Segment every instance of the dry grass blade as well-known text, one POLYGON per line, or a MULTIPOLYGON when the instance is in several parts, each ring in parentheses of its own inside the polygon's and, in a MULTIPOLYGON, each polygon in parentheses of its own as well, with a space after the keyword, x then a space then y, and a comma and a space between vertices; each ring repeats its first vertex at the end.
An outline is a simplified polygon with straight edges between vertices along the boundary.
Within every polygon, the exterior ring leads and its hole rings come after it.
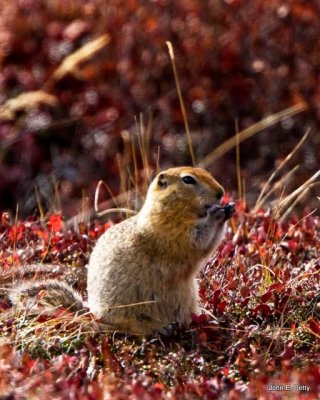
POLYGON ((63 214, 62 211, 61 197, 60 195, 59 188, 59 184, 54 174, 52 174, 52 182, 54 190, 54 212, 63 214))
POLYGON ((101 187, 104 186, 104 187, 108 192, 112 199, 115 205, 116 204, 117 204, 112 192, 108 185, 102 180, 100 180, 97 185, 95 192, 94 201, 94 209, 96 213, 99 213, 99 203, 98 205, 99 200, 101 187))
MULTIPOLYGON (((100 191, 102 186, 104 186, 108 191, 111 195, 114 202, 116 205, 116 199, 114 198, 110 189, 104 181, 100 180, 98 183, 95 193, 94 202, 94 208, 96 215, 96 216, 101 217, 109 214, 116 213, 125 213, 131 215, 137 214, 136 213, 136 212, 130 209, 121 207, 111 208, 106 210, 100 211, 99 212, 99 207, 98 203, 100 191)), ((89 215, 89 213, 84 213, 84 215, 90 216, 89 215)))
POLYGON ((179 78, 175 62, 174 50, 171 42, 167 40, 166 44, 168 48, 170 58, 174 75, 180 106, 184 122, 189 148, 190 154, 192 161, 193 165, 196 165, 196 160, 192 144, 192 140, 186 111, 185 107, 181 90, 179 78))
POLYGON ((42 322, 39 322, 39 318, 41 314, 34 317, 33 319, 27 318, 28 313, 27 310, 25 314, 21 314, 19 318, 28 322, 26 325, 16 331, 15 343, 25 346, 37 347, 43 339, 48 347, 49 346, 55 343, 58 339, 60 343, 66 342, 70 342, 75 339, 78 339, 80 335, 84 335, 87 333, 92 333, 95 329, 95 325, 90 314, 88 313, 76 315, 66 312, 57 317, 53 317, 42 322))
MULTIPOLYGON (((295 277, 291 279, 288 283, 289 286, 290 284, 290 287, 294 287, 297 285, 301 284, 301 281, 304 280, 308 280, 312 277, 316 277, 320 275, 320 271, 318 270, 310 273, 304 271, 295 277)), ((320 260, 320 258, 316 258, 318 259, 314 259, 311 264, 312 266, 316 266, 320 260)), ((309 215, 313 214, 315 211, 315 210, 311 212, 313 213, 307 214, 309 215)))
POLYGON ((310 189, 310 187, 308 187, 300 193, 293 202, 287 210, 280 216, 281 211, 283 211, 283 207, 280 207, 275 215, 275 217, 280 223, 285 220, 285 219, 291 212, 300 201, 306 196, 310 189))
MULTIPOLYGON (((140 115, 139 123, 135 117, 135 122, 137 134, 139 149, 140 154, 143 166, 143 183, 142 187, 144 192, 146 192, 148 188, 151 181, 152 172, 149 164, 150 154, 150 148, 152 120, 149 118, 148 124, 146 129, 142 114, 140 115)), ((135 170, 135 177, 134 181, 136 194, 139 192, 139 187, 136 182, 137 182, 138 172, 139 171, 135 170)))
POLYGON ((96 213, 97 217, 101 217, 109 214, 120 213, 125 213, 131 215, 135 215, 137 212, 133 210, 127 208, 123 208, 120 207, 116 208, 112 208, 96 213))
MULTIPOLYGON (((299 224, 310 216, 314 214, 317 210, 318 209, 315 209, 313 210, 302 218, 297 221, 285 234, 281 239, 281 240, 278 244, 277 248, 279 248, 283 242, 284 242, 289 235, 291 235, 299 224)), ((316 260, 316 261, 317 262, 319 259, 316 260)))
POLYGON ((270 189, 261 200, 260 205, 260 206, 254 209, 253 213, 257 212, 259 208, 264 206, 266 202, 267 199, 275 192, 282 188, 283 189, 291 180, 296 171, 299 169, 300 165, 296 165, 282 177, 277 181, 276 181, 270 189))
MULTIPOLYGON (((282 222, 285 218, 289 217, 288 216, 297 204, 308 194, 312 187, 313 187, 319 184, 320 183, 312 183, 304 190, 300 194, 294 201, 292 204, 283 215, 279 218, 279 222, 282 222)), ((317 210, 316 208, 311 214, 317 210)))
POLYGON ((150 304, 154 304, 158 302, 154 300, 149 300, 151 301, 143 301, 135 303, 119 305, 115 306, 108 307, 108 310, 124 308, 134 307, 136 306, 150 304))
POLYGON ((75 74, 79 73, 79 65, 83 62, 87 60, 94 55, 104 47, 110 42, 110 35, 105 34, 100 37, 86 44, 79 49, 74 52, 64 59, 60 66, 57 68, 49 80, 59 80, 63 78, 67 74, 75 74))
POLYGON ((41 220, 43 221, 45 217, 45 213, 42 205, 40 195, 38 190, 37 185, 35 185, 34 190, 35 190, 35 194, 38 206, 38 208, 40 215, 41 220))
MULTIPOLYGON (((131 199, 133 192, 135 195, 135 208, 138 209, 139 177, 139 173, 137 157, 134 143, 130 136, 129 132, 123 132, 122 137, 127 148, 127 153, 122 157, 117 154, 117 159, 120 176, 120 191, 121 195, 117 197, 114 196, 109 187, 103 180, 99 181, 95 191, 94 204, 94 215, 100 217, 114 213, 126 213, 127 215, 135 215, 137 212, 128 207, 119 207, 117 203, 118 199, 121 198, 125 199, 128 205, 132 203, 131 199), (102 186, 106 189, 111 197, 115 207, 99 211, 99 198, 102 186), (132 154, 134 166, 134 176, 131 175, 127 167, 127 160, 132 154), (131 182, 135 188, 132 191, 130 188, 131 182)), ((149 155, 152 130, 152 116, 149 117, 147 126, 146 127, 141 113, 139 121, 135 118, 136 129, 140 154, 143 166, 143 191, 146 192, 150 183, 152 175, 152 171, 149 164, 149 155)), ((81 218, 87 216, 91 217, 93 213, 90 209, 87 213, 83 212, 81 218)), ((110 201, 106 202, 109 206, 110 201)))
POLYGON ((53 95, 41 90, 36 91, 31 91, 21 94, 14 98, 7 100, 5 104, 0 107, 0 118, 7 119, 12 119, 15 117, 15 113, 23 110, 27 111, 34 108, 40 104, 45 104, 53 107, 57 105, 57 98, 53 95))
POLYGON ((305 141, 309 135, 311 131, 310 127, 301 139, 291 152, 290 152, 271 175, 261 191, 261 192, 256 202, 253 212, 257 212, 257 211, 263 204, 266 198, 269 194, 266 192, 269 190, 271 183, 274 179, 278 172, 282 169, 284 165, 288 163, 293 156, 302 145, 305 141))
MULTIPOLYGON (((76 215, 72 217, 65 222, 65 225, 69 227, 74 227, 75 231, 77 228, 78 224, 84 221, 88 218, 93 218, 99 216, 96 212, 94 208, 93 207, 85 211, 82 211, 76 215)), ((124 204, 128 199, 129 198, 133 197, 135 193, 133 189, 126 192, 121 193, 115 197, 111 198, 113 199, 107 200, 102 202, 100 208, 108 209, 116 203, 116 204, 120 204, 120 203, 124 204)), ((117 210, 120 207, 116 207, 117 210)), ((104 212, 103 210, 102 213, 104 212)))
POLYGON ((300 102, 295 105, 277 113, 267 117, 257 123, 254 124, 248 128, 240 132, 237 138, 237 134, 227 140, 219 146, 211 153, 206 156, 198 165, 203 168, 208 168, 212 163, 234 147, 237 145, 237 139, 239 143, 240 143, 256 134, 264 129, 276 124, 284 118, 290 117, 306 111, 308 108, 307 104, 303 102, 300 102))
POLYGON ((82 189, 81 207, 81 209, 85 216, 86 215, 87 215, 87 219, 86 217, 83 222, 86 226, 89 226, 90 224, 90 219, 87 212, 86 214, 86 211, 89 209, 89 199, 87 195, 86 194, 85 189, 82 189))
POLYGON ((236 131, 236 169, 237 177, 238 195, 239 199, 243 200, 242 189, 241 175, 240 158, 240 152, 239 133, 239 121, 237 120, 235 121, 236 131))
POLYGON ((277 220, 279 217, 282 221, 284 218, 284 216, 288 215, 288 214, 293 208, 297 203, 297 198, 299 202, 314 185, 314 181, 320 176, 320 171, 319 169, 316 173, 303 184, 298 188, 290 194, 280 201, 276 212, 275 213, 275 217, 277 220), (285 209, 287 209, 287 210, 284 215, 281 216, 281 212, 285 209), (288 208, 291 203, 291 205, 289 209, 288 208))

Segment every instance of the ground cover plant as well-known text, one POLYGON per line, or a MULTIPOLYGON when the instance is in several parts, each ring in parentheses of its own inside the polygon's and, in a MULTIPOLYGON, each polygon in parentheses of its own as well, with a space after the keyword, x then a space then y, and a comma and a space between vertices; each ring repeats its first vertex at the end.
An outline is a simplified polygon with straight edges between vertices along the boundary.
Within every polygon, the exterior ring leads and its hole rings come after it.
POLYGON ((269 385, 291 385, 290 398, 316 399, 319 392, 320 370, 320 330, 319 265, 320 219, 311 212, 307 212, 300 220, 293 217, 279 224, 270 212, 261 209, 255 214, 248 212, 243 201, 238 201, 236 215, 232 220, 226 239, 201 272, 200 291, 204 314, 194 315, 192 324, 186 332, 175 326, 171 336, 156 335, 145 339, 103 332, 103 327, 88 314, 77 315, 60 308, 49 314, 31 315, 26 311, 11 309, 5 294, 11 283, 24 276, 26 264, 60 265, 41 272, 39 265, 28 271, 27 279, 39 278, 44 271, 46 277, 64 278, 84 294, 85 284, 85 262, 96 239, 110 225, 80 226, 77 232, 65 226, 60 215, 52 215, 44 220, 10 221, 4 212, 1 216, 1 311, 1 398, 24 399, 34 398, 77 399, 151 399, 174 398, 179 399, 214 398, 254 399, 258 398, 283 399, 283 392, 268 391, 269 385))

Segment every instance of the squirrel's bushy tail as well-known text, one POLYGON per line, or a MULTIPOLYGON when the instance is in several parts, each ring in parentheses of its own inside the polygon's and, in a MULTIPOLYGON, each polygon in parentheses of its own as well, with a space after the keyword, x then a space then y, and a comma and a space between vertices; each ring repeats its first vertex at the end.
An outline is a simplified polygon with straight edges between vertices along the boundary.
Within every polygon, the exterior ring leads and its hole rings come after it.
POLYGON ((61 307, 67 308, 73 312, 81 311, 86 307, 80 294, 65 282, 56 280, 46 280, 44 281, 36 281, 23 283, 12 289, 9 295, 9 299, 13 305, 25 304, 26 305, 39 305, 54 309, 54 308, 61 307))

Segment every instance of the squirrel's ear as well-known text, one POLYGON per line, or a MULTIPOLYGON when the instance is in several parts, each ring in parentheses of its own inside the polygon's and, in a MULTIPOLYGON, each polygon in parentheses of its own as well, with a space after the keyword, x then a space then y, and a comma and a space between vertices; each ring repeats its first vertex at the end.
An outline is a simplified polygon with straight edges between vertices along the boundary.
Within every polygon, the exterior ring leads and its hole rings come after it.
POLYGON ((164 189, 165 188, 168 186, 168 180, 165 174, 164 173, 160 173, 158 176, 158 180, 157 183, 159 187, 164 189))

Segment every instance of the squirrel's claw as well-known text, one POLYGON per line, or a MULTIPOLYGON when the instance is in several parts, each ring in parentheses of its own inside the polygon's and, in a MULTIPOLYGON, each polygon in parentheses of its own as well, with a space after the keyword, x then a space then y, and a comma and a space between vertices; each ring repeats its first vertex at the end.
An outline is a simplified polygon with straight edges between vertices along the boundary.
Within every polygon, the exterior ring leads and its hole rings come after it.
POLYGON ((235 212, 235 203, 230 203, 224 206, 225 217, 225 220, 227 220, 231 218, 235 212))

